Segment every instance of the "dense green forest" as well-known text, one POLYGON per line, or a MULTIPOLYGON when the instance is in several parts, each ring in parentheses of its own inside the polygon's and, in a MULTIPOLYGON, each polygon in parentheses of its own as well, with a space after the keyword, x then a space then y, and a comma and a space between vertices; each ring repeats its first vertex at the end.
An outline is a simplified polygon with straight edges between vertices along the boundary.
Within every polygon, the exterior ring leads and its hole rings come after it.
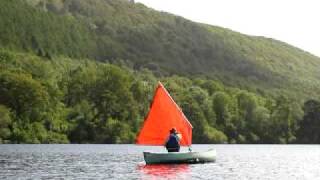
POLYGON ((73 0, 0 0, 0 143, 132 143, 147 112, 158 80, 163 83, 194 126, 193 143, 320 143, 320 95, 320 58, 284 43, 273 39, 245 35, 223 28, 193 22, 168 13, 155 11, 139 3, 131 3, 125 0, 89 0, 85 1, 73 0))
POLYGON ((259 93, 263 90, 269 94, 277 95, 282 92, 288 96, 303 98, 319 97, 320 85, 320 59, 306 52, 279 41, 262 37, 249 36, 218 27, 195 23, 181 17, 175 16, 168 13, 155 11, 139 3, 133 4, 126 0, 88 0, 84 1, 74 0, 1 0, 0 5, 0 47, 29 52, 48 57, 59 55, 75 58, 88 58, 111 63, 124 64, 136 70, 147 68, 157 75, 164 76, 169 76, 177 74, 183 76, 203 75, 221 81, 225 84, 259 93))
POLYGON ((49 58, 23 53, 0 50, 0 141, 10 143, 132 143, 147 112, 158 80, 162 81, 194 126, 194 143, 285 143, 306 142, 319 143, 320 137, 319 125, 320 101, 310 100, 305 103, 302 109, 300 104, 289 97, 281 95, 277 97, 263 96, 242 89, 225 86, 219 81, 198 77, 188 78, 177 75, 158 78, 148 69, 137 71, 124 66, 120 66, 88 60, 71 59, 62 57, 49 58))

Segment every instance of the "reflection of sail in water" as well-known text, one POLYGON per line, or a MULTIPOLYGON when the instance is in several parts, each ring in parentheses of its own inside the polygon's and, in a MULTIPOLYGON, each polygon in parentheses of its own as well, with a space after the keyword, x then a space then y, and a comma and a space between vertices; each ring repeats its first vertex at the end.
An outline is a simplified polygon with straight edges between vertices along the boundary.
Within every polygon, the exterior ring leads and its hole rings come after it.
POLYGON ((156 165, 138 165, 138 171, 139 169, 142 174, 143 179, 148 179, 152 178, 159 179, 157 178, 173 179, 177 178, 178 179, 183 179, 187 177, 189 170, 189 165, 187 164, 176 164, 172 165, 168 164, 158 164, 156 165))

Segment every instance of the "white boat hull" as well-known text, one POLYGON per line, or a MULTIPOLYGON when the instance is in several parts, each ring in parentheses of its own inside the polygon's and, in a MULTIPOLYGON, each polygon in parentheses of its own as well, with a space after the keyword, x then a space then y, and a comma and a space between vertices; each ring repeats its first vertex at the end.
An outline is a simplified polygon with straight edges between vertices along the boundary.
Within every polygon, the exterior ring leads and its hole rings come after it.
POLYGON ((160 153, 144 152, 144 159, 147 165, 148 164, 170 164, 189 163, 199 163, 214 162, 216 159, 216 150, 212 149, 209 150, 204 152, 176 152, 160 153))

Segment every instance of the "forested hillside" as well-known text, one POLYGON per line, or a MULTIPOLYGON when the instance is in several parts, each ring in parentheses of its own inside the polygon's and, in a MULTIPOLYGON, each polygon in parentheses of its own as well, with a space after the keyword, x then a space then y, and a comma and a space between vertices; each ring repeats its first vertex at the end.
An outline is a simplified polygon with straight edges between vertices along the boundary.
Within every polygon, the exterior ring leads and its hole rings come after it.
MULTIPOLYGON (((307 138, 301 133, 301 141, 308 142, 308 137, 319 137, 319 131, 315 130, 310 133, 319 116, 315 116, 319 111, 319 102, 314 100, 306 103, 305 120, 303 118, 303 112, 299 104, 280 94, 278 98, 264 97, 244 90, 224 86, 221 82, 203 78, 190 78, 175 76, 156 78, 152 72, 148 70, 135 71, 127 68, 88 60, 79 60, 60 57, 49 59, 23 53, 17 53, 1 50, 0 58, 0 142, 21 143, 134 143, 135 136, 148 110, 158 80, 162 81, 194 126, 194 143, 289 143, 298 142, 299 126, 302 131, 309 132, 307 138)), ((318 140, 309 142, 319 142, 318 140)))
POLYGON ((105 62, 118 63, 124 63, 135 69, 147 68, 160 75, 170 75, 177 74, 185 76, 196 75, 203 75, 220 80, 227 84, 257 92, 265 90, 269 93, 277 93, 281 91, 291 96, 296 96, 304 98, 318 96, 320 85, 320 59, 299 49, 278 41, 261 37, 254 37, 245 35, 222 28, 195 23, 180 17, 150 9, 139 3, 135 4, 125 0, 90 0, 86 1, 70 0, 19 0, 15 1, 3 0, 0 4, 1 8, 0 15, 0 27, 6 27, 1 29, 0 35, 1 47, 17 50, 31 51, 40 55, 52 56, 59 55, 65 55, 71 57, 85 57, 105 62))
POLYGON ((302 50, 272 39, 245 35, 226 29, 192 22, 183 18, 164 12, 158 12, 139 3, 135 4, 125 0, 89 0, 85 1, 73 0, 1 0, 0 8, 0 142, 25 143, 132 143, 148 109, 157 81, 162 81, 194 126, 194 143, 293 143, 297 142, 312 143, 319 143, 320 135, 318 131, 320 79, 320 59, 302 50))

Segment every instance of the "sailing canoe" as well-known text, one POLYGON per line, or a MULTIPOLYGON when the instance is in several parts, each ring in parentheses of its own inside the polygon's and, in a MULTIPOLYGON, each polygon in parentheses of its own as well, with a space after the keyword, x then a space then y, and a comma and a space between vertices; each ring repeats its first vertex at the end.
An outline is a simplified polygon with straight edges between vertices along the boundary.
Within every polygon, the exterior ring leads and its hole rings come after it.
MULTIPOLYGON (((156 89, 152 104, 150 110, 138 135, 136 140, 136 144, 145 145, 154 145, 163 147, 169 134, 169 132, 174 126, 182 137, 180 141, 180 146, 191 146, 192 142, 192 126, 184 114, 179 106, 177 105, 163 85, 159 82, 158 86, 156 89)), ((216 150, 209 150, 205 152, 176 152, 160 153, 144 152, 144 157, 146 164, 183 163, 197 163, 214 162, 216 158, 216 150)))
POLYGON ((175 102, 167 91, 159 81, 158 87, 156 89, 155 94, 153 98, 152 104, 148 114, 138 135, 136 140, 136 144, 145 145, 152 145, 163 146, 165 142, 169 135, 169 132, 174 126, 178 132, 182 135, 182 139, 180 141, 180 146, 191 146, 192 142, 192 128, 193 128, 191 124, 183 113, 181 109, 175 102))
POLYGON ((199 163, 214 162, 216 159, 216 152, 213 148, 209 150, 204 152, 177 152, 161 153, 157 153, 145 152, 143 153, 146 164, 170 164, 189 163, 199 163))

